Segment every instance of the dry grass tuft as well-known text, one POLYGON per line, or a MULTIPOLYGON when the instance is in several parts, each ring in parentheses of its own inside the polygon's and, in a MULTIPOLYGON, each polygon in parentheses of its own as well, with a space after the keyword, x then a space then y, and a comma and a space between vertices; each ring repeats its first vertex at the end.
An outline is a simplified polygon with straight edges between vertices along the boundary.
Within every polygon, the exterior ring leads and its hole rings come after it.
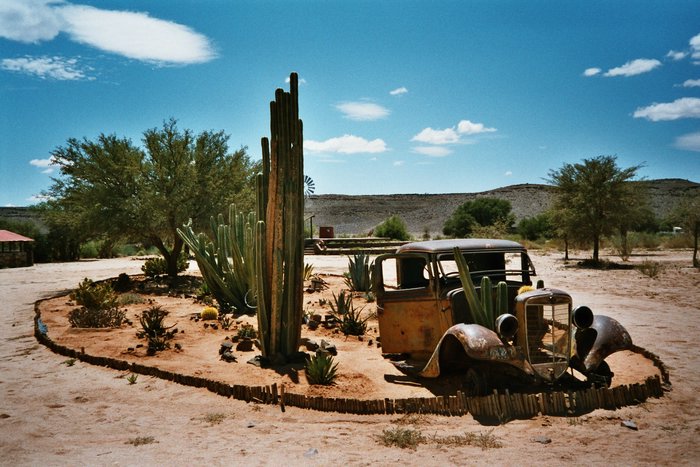
POLYGON ((155 443, 157 442, 154 437, 150 436, 145 436, 147 437, 140 437, 132 438, 125 442, 124 444, 130 444, 134 446, 138 446, 150 444, 155 443))

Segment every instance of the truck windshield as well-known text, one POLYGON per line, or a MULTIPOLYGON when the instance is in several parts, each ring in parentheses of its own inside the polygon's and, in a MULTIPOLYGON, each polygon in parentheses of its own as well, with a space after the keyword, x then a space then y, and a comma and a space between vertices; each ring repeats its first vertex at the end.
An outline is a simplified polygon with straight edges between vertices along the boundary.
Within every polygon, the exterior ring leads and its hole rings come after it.
MULTIPOLYGON (((464 255, 473 280, 477 286, 481 278, 487 276, 494 282, 503 281, 529 283, 529 276, 534 274, 526 254, 522 252, 501 252, 485 251, 483 252, 465 252, 464 255)), ((448 281, 453 280, 459 280, 458 270, 453 254, 446 254, 438 256, 438 276, 448 281)))

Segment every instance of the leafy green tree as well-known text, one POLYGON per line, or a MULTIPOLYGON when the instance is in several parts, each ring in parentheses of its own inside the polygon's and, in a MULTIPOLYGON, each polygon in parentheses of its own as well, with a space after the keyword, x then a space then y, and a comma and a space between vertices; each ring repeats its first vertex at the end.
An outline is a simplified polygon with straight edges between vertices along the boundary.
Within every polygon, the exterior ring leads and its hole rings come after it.
POLYGON ((584 159, 582 163, 571 164, 567 163, 557 170, 549 170, 549 181, 557 188, 554 208, 557 212, 555 217, 562 223, 559 227, 563 230, 563 236, 569 240, 584 240, 593 245, 593 261, 598 262, 601 238, 612 233, 629 219, 635 206, 643 196, 632 182, 640 165, 627 168, 617 167, 616 156, 600 156, 590 159, 584 159))
POLYGON ((54 222, 70 229, 82 241, 92 238, 105 238, 115 241, 123 239, 136 240, 156 247, 166 260, 168 276, 177 276, 177 261, 183 248, 183 241, 175 230, 192 219, 195 226, 202 228, 207 225, 210 217, 219 213, 235 199, 238 205, 250 210, 253 205, 253 176, 255 169, 243 147, 232 154, 228 153, 228 136, 221 132, 205 132, 195 135, 189 130, 179 131, 176 120, 171 119, 158 128, 148 130, 143 133, 143 148, 136 147, 129 139, 102 134, 95 141, 70 139, 65 146, 59 147, 52 152, 52 157, 60 169, 60 174, 46 194, 50 198, 45 206, 54 222))
POLYGON ((498 224, 502 224, 509 228, 514 223, 514 217, 511 212, 512 207, 510 202, 502 199, 485 197, 466 202, 459 206, 447 220, 443 227, 443 234, 453 237, 467 237, 479 226, 484 227, 498 224))
POLYGON ((700 234, 700 194, 685 196, 676 208, 672 211, 671 220, 676 224, 681 226, 693 236, 693 267, 700 268, 700 259, 698 256, 698 242, 700 234))
POLYGON ((378 237, 384 237, 396 240, 406 241, 411 239, 408 232, 407 227, 403 220, 397 215, 392 215, 374 229, 374 235, 378 237))

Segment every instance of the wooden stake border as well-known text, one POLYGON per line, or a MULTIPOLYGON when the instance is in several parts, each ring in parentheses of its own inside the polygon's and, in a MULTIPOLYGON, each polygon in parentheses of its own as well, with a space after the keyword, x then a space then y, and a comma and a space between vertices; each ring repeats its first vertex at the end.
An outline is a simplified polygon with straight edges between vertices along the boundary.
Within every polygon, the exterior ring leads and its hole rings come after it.
POLYGON ((85 353, 54 342, 49 336, 41 320, 40 303, 55 297, 51 297, 35 302, 34 334, 37 340, 55 353, 91 364, 167 380, 186 386, 206 389, 221 396, 252 403, 279 405, 283 412, 288 406, 319 411, 369 415, 380 414, 426 414, 448 416, 461 416, 469 414, 476 418, 496 419, 502 422, 515 419, 529 419, 538 415, 565 416, 574 416, 598 409, 616 410, 622 407, 641 404, 650 398, 661 398, 670 385, 669 374, 665 366, 658 356, 640 347, 633 350, 652 360, 663 376, 649 377, 642 382, 608 388, 589 388, 584 390, 544 392, 537 394, 502 392, 497 391, 482 397, 469 397, 459 390, 456 395, 420 398, 376 399, 327 398, 320 396, 309 396, 290 392, 290 388, 276 384, 261 386, 232 385, 215 380, 163 370, 153 366, 85 353))

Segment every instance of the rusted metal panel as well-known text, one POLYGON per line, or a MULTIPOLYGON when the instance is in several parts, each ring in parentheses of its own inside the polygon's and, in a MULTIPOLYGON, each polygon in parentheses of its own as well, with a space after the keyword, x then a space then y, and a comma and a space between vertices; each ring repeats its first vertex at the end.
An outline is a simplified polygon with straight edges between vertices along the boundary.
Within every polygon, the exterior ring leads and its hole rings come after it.
POLYGON ((395 293, 402 298, 393 300, 389 297, 393 294, 387 294, 381 307, 377 310, 383 353, 409 353, 418 357, 423 354, 426 359, 434 349, 444 333, 452 324, 448 313, 436 310, 436 301, 430 294, 423 294, 407 301, 403 293, 395 293))

